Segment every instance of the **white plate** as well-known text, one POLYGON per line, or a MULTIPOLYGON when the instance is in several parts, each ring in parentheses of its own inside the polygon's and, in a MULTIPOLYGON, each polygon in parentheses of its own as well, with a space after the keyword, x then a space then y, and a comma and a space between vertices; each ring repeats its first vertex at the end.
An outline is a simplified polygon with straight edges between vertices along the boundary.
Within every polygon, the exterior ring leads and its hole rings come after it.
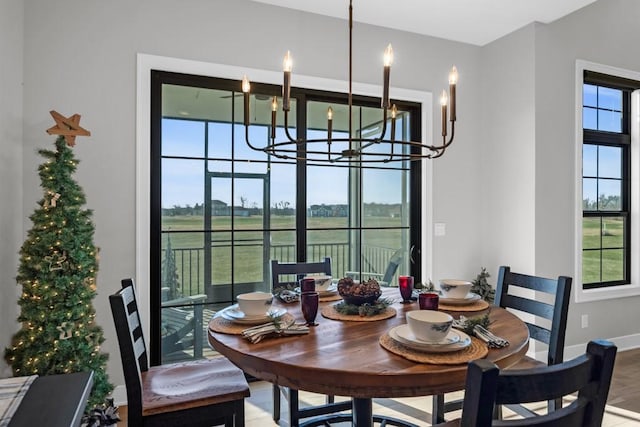
POLYGON ((416 341, 407 324, 403 324, 392 328, 389 332, 390 337, 397 342, 412 349, 425 352, 439 353, 459 351, 471 345, 471 338, 463 332, 458 330, 452 330, 449 335, 453 332, 454 334, 458 335, 459 339, 458 341, 450 344, 430 344, 420 341, 416 341), (400 334, 406 337, 409 333, 413 338, 415 340, 410 340, 400 336, 400 334))
MULTIPOLYGON (((319 290, 317 291, 319 296, 319 297, 323 297, 335 295, 338 293, 336 284, 331 284, 328 289, 324 291, 319 290)), ((300 289, 301 288, 297 287, 293 291, 299 294, 300 293, 300 289)))
POLYGON ((468 305, 473 303, 481 299, 480 295, 473 293, 468 293, 465 298, 451 298, 439 297, 439 301, 445 304, 452 305, 468 305))
POLYGON ((433 342, 425 341, 421 339, 416 337, 411 330, 411 329, 407 323, 406 327, 396 329, 396 333, 399 338, 406 342, 410 342, 418 344, 422 344, 426 345, 433 346, 447 345, 454 344, 460 341, 460 336, 455 330, 451 329, 445 338, 441 341, 437 342, 433 342))
POLYGON ((270 320, 270 316, 275 317, 281 316, 288 311, 284 308, 278 308, 272 309, 262 315, 247 315, 239 309, 237 304, 236 304, 219 312, 222 317, 235 323, 244 324, 256 324, 265 323, 270 320))

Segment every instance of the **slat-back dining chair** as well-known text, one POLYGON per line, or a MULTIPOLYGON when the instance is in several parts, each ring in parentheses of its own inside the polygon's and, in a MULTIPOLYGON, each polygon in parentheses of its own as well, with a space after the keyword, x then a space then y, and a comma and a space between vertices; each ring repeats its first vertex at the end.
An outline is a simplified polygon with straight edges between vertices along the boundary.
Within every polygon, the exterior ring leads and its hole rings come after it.
POLYGON ((127 406, 128 424, 134 426, 207 426, 223 424, 228 427, 235 426, 244 426, 244 398, 251 394, 243 372, 225 358, 206 359, 149 367, 146 347, 138 310, 132 279, 124 279, 120 290, 109 297, 111 309, 116 329, 124 373, 127 396, 127 406))
MULTIPOLYGON (((342 402, 334 403, 334 395, 327 396, 327 404, 321 407, 305 408, 299 408, 298 390, 286 388, 273 384, 273 418, 275 422, 279 421, 281 413, 281 392, 288 394, 288 399, 290 419, 290 425, 293 427, 298 425, 300 418, 333 413, 343 411, 351 408, 350 402, 342 402)), ((271 260, 272 290, 276 290, 284 286, 295 286, 296 281, 309 274, 321 274, 332 275, 331 262, 331 257, 325 257, 323 261, 315 262, 282 263, 277 260, 271 260), (287 276, 287 280, 281 280, 281 276, 287 276)))
MULTIPOLYGON (((508 369, 525 369, 557 364, 563 361, 566 326, 572 279, 565 276, 560 276, 556 279, 551 279, 512 272, 509 266, 500 266, 496 286, 495 305, 501 307, 532 315, 538 318, 543 318, 550 322, 549 326, 534 323, 528 319, 522 318, 529 330, 530 338, 548 346, 546 363, 537 360, 526 356, 508 369), (550 302, 542 302, 537 294, 530 297, 525 294, 531 292, 548 294, 550 302)), ((444 403, 444 395, 438 395, 433 397, 433 424, 444 421, 443 417, 444 413, 459 409, 463 406, 461 400, 453 401, 444 403)), ((529 417, 538 415, 522 405, 509 405, 508 408, 522 416, 529 417)), ((559 399, 548 403, 548 411, 552 411, 561 407, 562 403, 559 399)), ((495 412, 500 416, 501 410, 499 406, 495 412)))
POLYGON ((488 426, 495 424, 502 426, 564 426, 597 427, 601 426, 612 377, 617 349, 611 342, 600 340, 588 342, 586 353, 572 360, 563 363, 523 370, 507 369, 502 371, 490 361, 483 359, 476 360, 469 363, 466 380, 465 397, 461 418, 437 426, 444 427, 460 426, 465 427, 488 426), (553 401, 577 392, 575 399, 565 407, 535 418, 502 420, 495 423, 493 419, 493 406, 536 402, 553 401))

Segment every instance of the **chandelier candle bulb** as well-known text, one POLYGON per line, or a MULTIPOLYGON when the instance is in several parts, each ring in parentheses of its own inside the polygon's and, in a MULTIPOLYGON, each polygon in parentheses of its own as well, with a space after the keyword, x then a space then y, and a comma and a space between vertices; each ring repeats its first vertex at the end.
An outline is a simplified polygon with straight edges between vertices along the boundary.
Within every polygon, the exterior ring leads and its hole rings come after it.
POLYGON ((333 111, 331 107, 328 107, 327 114, 327 141, 329 145, 331 143, 332 135, 332 123, 333 111))
POLYGON ((442 130, 442 135, 444 138, 447 134, 447 103, 448 101, 446 92, 443 90, 440 100, 441 105, 441 109, 442 123, 441 122, 442 130))
POLYGON ((395 104, 394 104, 391 109, 391 127, 390 138, 391 142, 394 142, 395 140, 396 118, 397 114, 397 108, 395 104))
POLYGON ((458 76, 457 68, 454 65, 449 75, 449 83, 450 87, 449 88, 451 101, 450 104, 450 118, 451 122, 456 121, 456 87, 458 76))
POLYGON ((275 95, 272 99, 271 108, 272 106, 271 117, 271 139, 275 141, 276 133, 276 113, 278 104, 277 102, 277 98, 275 95))
POLYGON ((393 51, 390 43, 385 50, 384 54, 383 85, 383 95, 382 99, 381 108, 386 109, 390 107, 389 91, 390 77, 390 68, 393 61, 393 51))
POLYGON ((244 104, 244 122, 245 126, 249 126, 249 120, 250 114, 249 110, 250 106, 249 100, 250 92, 250 82, 245 74, 242 81, 242 88, 244 104))
POLYGON ((283 101, 283 111, 290 111, 290 95, 291 83, 292 61, 290 51, 287 51, 283 61, 284 80, 283 87, 283 95, 282 93, 283 101))

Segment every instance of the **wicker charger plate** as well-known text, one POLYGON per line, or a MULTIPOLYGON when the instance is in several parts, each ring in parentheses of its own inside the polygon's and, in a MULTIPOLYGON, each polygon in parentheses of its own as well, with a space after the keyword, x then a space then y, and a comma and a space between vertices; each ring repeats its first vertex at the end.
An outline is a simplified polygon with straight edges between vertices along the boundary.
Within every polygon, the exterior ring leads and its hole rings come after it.
MULTIPOLYGON (((219 315, 212 317, 209 323, 209 329, 215 332, 228 334, 235 335, 239 335, 246 329, 256 325, 238 324, 226 319, 219 315)), ((289 322, 295 318, 289 313, 287 313, 282 316, 282 321, 289 322)))
POLYGON ((329 302, 342 300, 342 298, 339 294, 335 293, 336 294, 331 294, 324 296, 319 296, 319 301, 322 302, 329 302))
POLYGON ((396 314, 396 310, 392 307, 388 307, 382 312, 376 315, 371 316, 349 315, 342 314, 337 312, 334 305, 330 305, 322 308, 321 313, 323 317, 334 320, 367 322, 370 321, 377 321, 386 319, 394 317, 396 314))
POLYGON ((478 300, 471 304, 465 305, 451 305, 440 302, 438 305, 438 309, 441 310, 463 312, 472 312, 485 310, 489 307, 489 303, 483 300, 478 300))
POLYGON ((379 342, 382 347, 391 352, 412 361, 420 363, 450 365, 467 363, 469 361, 485 357, 488 353, 488 349, 486 345, 474 337, 471 337, 471 345, 462 350, 448 353, 430 353, 418 351, 405 346, 397 342, 390 337, 388 333, 386 333, 379 338, 379 342))

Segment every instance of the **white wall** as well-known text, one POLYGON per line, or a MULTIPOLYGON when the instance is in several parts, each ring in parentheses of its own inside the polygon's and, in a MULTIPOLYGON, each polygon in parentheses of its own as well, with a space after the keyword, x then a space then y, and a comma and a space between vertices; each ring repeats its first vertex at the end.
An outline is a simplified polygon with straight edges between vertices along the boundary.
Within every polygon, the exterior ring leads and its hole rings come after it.
MULTIPOLYGON (((52 144, 54 139, 43 132, 51 123, 48 111, 54 108, 64 114, 81 113, 81 124, 93 133, 90 138, 78 138, 74 153, 81 160, 76 176, 87 195, 87 206, 95 211, 96 243, 101 249, 98 279, 97 320, 105 330, 106 341, 102 349, 110 354, 109 373, 116 384, 123 384, 115 334, 106 296, 118 288, 120 279, 135 274, 135 149, 136 53, 142 53, 279 71, 284 51, 291 50, 295 60, 294 73, 344 80, 348 77, 347 59, 348 51, 346 21, 306 14, 247 1, 193 0, 178 2, 166 0, 115 1, 33 0, 25 5, 24 134, 24 213, 30 213, 41 192, 35 169, 40 161, 34 149, 52 144)), ((479 269, 477 212, 467 208, 479 204, 477 180, 480 143, 477 139, 479 119, 475 113, 479 93, 478 47, 363 25, 354 26, 354 81, 380 85, 382 74, 380 62, 383 48, 393 41, 395 59, 391 85, 436 93, 446 88, 448 71, 456 63, 460 72, 457 138, 449 153, 435 163, 434 219, 448 223, 448 235, 435 240, 435 279, 443 275, 473 277, 479 269)), ((439 135, 440 130, 433 130, 434 138, 439 135)), ((439 123, 439 112, 433 121, 439 123)))
POLYGON ((482 118, 482 148, 480 157, 482 202, 480 212, 484 220, 481 229, 482 243, 481 248, 483 264, 494 278, 489 283, 495 283, 499 265, 510 265, 514 271, 533 272, 535 265, 535 109, 535 58, 534 54, 535 24, 531 24, 482 48, 482 106, 478 110, 482 118))
MULTIPOLYGON (((640 72, 640 57, 638 53, 640 38, 637 28, 640 17, 640 2, 633 0, 601 0, 553 24, 539 27, 536 37, 536 272, 554 277, 560 274, 573 275, 574 256, 574 226, 576 219, 574 213, 575 190, 574 186, 576 173, 574 165, 575 119, 575 60, 580 59, 633 71, 640 72)), ((577 345, 594 338, 619 338, 619 344, 640 345, 640 312, 637 308, 640 301, 640 296, 575 304, 573 297, 569 310, 569 319, 567 327, 567 345, 577 345), (580 319, 582 314, 589 315, 589 328, 582 329, 580 319)), ((638 264, 640 258, 636 252, 631 262, 638 264)))
MULTIPOLYGON (((20 291, 15 280, 19 257, 18 252, 22 241, 23 233, 22 196, 23 192, 22 175, 22 135, 23 113, 22 87, 23 65, 23 2, 11 0, 0 0, 0 157, 0 338, 0 350, 10 345, 12 334, 20 327, 17 322, 18 310, 17 302, 20 291)), ((4 359, 0 357, 0 378, 11 376, 11 371, 4 359)))

